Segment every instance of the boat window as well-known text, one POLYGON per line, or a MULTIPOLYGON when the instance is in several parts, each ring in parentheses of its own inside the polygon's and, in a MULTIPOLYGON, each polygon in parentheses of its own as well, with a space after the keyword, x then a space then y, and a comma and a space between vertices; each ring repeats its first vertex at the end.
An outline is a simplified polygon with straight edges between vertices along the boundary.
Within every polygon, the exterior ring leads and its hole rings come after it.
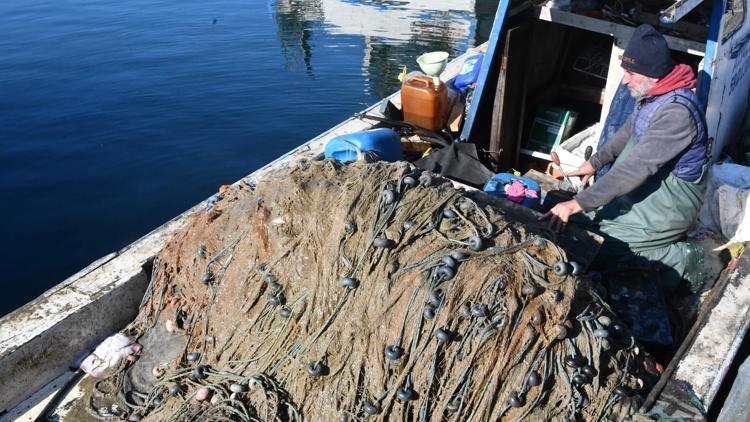
POLYGON ((727 0, 726 7, 723 18, 724 22, 725 22, 722 42, 726 42, 742 25, 745 19, 745 0, 727 0))

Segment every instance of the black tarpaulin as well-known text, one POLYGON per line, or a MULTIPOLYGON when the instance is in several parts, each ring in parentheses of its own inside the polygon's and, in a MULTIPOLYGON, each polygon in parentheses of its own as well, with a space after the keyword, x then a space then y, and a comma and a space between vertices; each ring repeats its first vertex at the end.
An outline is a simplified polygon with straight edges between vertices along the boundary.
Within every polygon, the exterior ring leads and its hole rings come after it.
POLYGON ((482 187, 490 178, 494 176, 494 173, 482 164, 478 157, 476 145, 468 143, 459 142, 433 152, 426 157, 419 160, 414 163, 419 168, 430 171, 463 183, 477 187, 482 187))

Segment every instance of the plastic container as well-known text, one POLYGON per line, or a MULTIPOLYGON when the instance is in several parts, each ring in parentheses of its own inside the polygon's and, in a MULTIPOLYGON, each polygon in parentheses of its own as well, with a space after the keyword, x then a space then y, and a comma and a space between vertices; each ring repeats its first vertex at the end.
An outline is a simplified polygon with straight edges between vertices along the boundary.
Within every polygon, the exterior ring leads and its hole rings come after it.
POLYGON ((449 109, 448 90, 445 84, 441 83, 436 86, 432 77, 426 76, 415 76, 405 80, 402 85, 401 94, 402 107, 404 115, 404 121, 411 123, 429 130, 438 132, 444 128, 448 119, 449 109))
POLYGON ((327 158, 333 158, 344 163, 362 159, 367 152, 375 152, 383 161, 396 161, 401 160, 403 156, 398 133, 389 128, 380 128, 370 130, 357 132, 338 136, 330 140, 325 147, 324 156, 327 158))
POLYGON ((538 182, 532 179, 520 176, 516 176, 510 173, 499 173, 492 177, 485 185, 483 191, 499 197, 506 198, 505 186, 511 184, 517 180, 524 184, 525 188, 536 192, 537 198, 526 196, 520 204, 526 207, 534 209, 538 209, 540 205, 541 188, 538 182))
POLYGON ((484 57, 483 53, 477 55, 471 56, 465 59, 461 69, 453 82, 454 87, 459 90, 463 90, 477 81, 484 57))

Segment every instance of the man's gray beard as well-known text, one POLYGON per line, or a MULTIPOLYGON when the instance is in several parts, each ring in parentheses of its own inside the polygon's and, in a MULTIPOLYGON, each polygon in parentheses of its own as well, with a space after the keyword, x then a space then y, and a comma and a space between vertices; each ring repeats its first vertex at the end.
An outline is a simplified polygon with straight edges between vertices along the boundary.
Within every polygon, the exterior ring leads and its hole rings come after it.
POLYGON ((647 92, 656 84, 648 80, 644 80, 643 82, 635 86, 630 92, 631 95, 637 102, 641 100, 645 97, 647 92))

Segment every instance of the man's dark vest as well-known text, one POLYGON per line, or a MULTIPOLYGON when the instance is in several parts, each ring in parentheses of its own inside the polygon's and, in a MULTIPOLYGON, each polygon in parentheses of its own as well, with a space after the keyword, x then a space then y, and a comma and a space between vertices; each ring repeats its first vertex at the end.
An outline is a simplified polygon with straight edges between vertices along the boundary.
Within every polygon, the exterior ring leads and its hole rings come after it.
POLYGON ((678 103, 686 107, 692 116, 692 120, 697 129, 697 134, 686 149, 679 154, 672 162, 674 166, 672 173, 679 178, 688 182, 696 182, 701 176, 704 165, 708 162, 707 139, 707 133, 703 111, 698 107, 698 100, 694 93, 688 89, 681 88, 658 96, 645 98, 636 106, 633 119, 633 133, 635 145, 648 128, 654 114, 661 106, 671 103, 678 103))

